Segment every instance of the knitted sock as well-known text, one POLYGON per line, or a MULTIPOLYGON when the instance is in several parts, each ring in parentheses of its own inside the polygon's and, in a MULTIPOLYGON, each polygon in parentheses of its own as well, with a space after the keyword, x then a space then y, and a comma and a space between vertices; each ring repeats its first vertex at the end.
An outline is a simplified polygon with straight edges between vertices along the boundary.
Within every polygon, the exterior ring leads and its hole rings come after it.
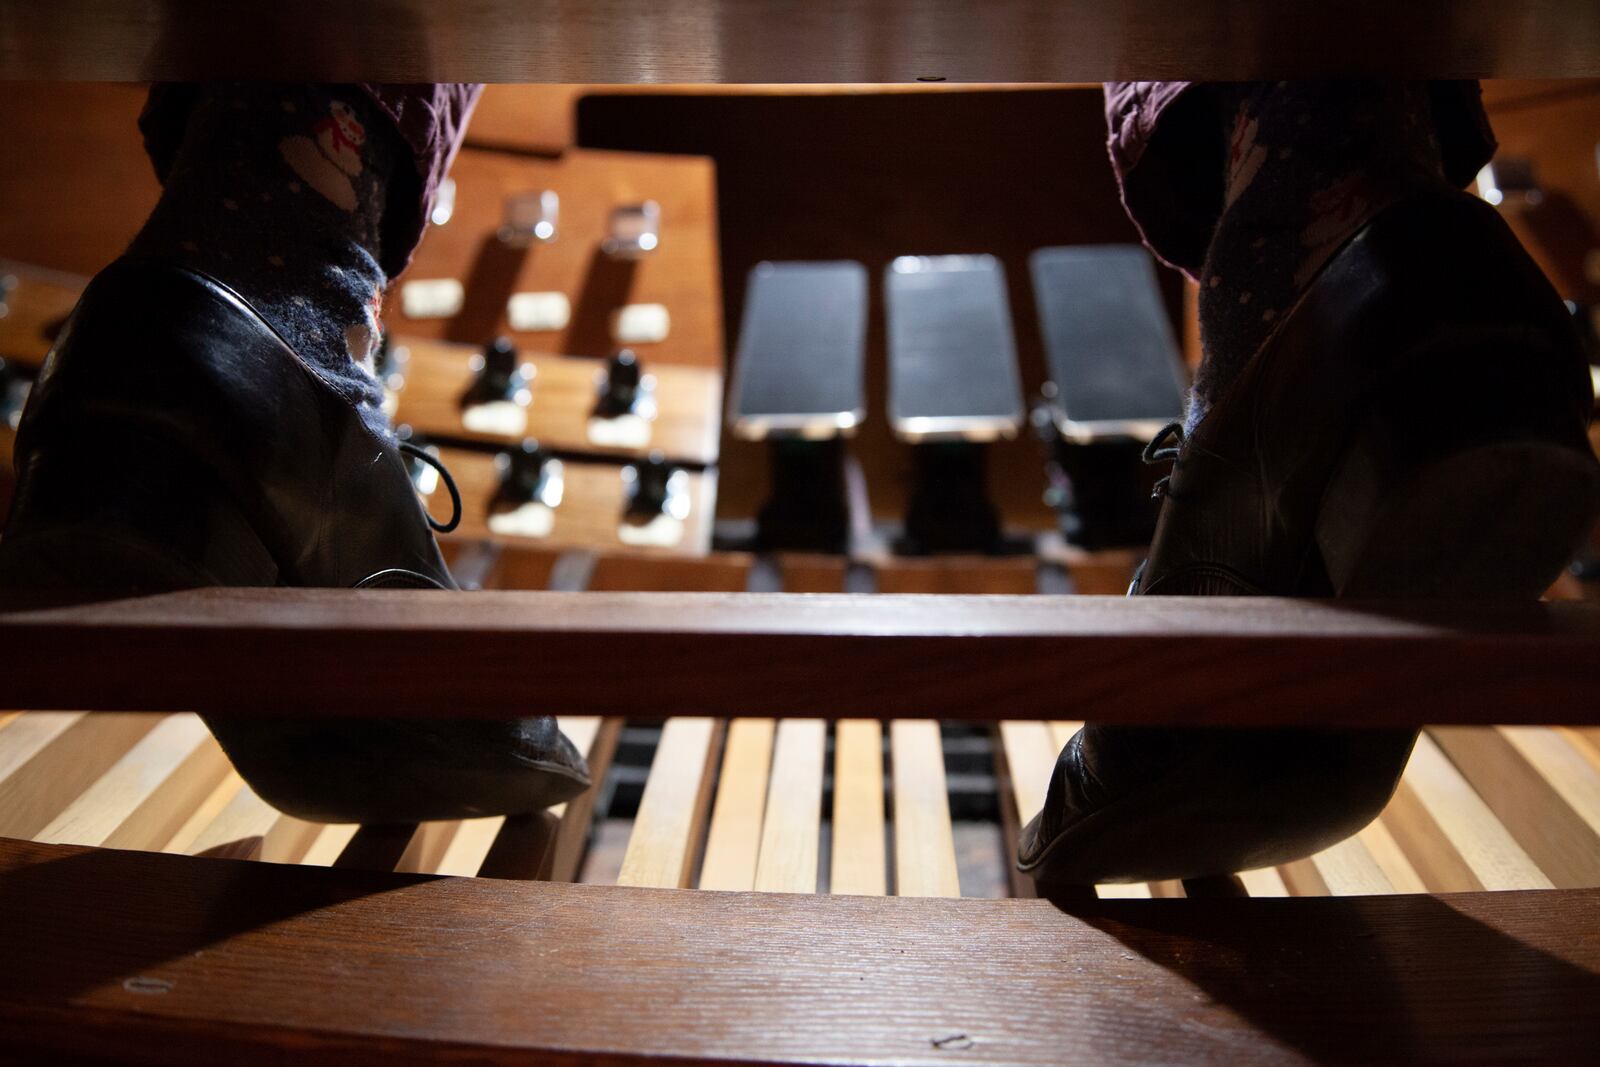
POLYGON ((391 433, 372 365, 381 334, 379 315, 387 279, 379 265, 381 222, 390 170, 408 155, 397 133, 357 89, 332 86, 217 83, 199 92, 158 204, 129 249, 131 255, 173 260, 215 277, 239 291, 323 379, 357 408, 365 423, 382 437, 391 433))
POLYGON ((1186 424, 1191 432, 1324 264, 1349 236, 1382 208, 1413 191, 1445 182, 1425 84, 1392 82, 1278 82, 1215 86, 1229 138, 1223 210, 1210 242, 1200 277, 1199 320, 1204 357, 1195 377, 1186 424))

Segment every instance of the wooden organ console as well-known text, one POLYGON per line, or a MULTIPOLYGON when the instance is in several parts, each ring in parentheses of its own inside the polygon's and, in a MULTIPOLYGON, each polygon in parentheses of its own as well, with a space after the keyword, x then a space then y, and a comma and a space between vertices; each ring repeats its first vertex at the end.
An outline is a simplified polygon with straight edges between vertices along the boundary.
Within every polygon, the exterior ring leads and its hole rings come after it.
MULTIPOLYGON (((451 195, 390 301, 384 375, 396 424, 437 453, 460 485, 463 520, 441 543, 466 594, 213 589, 105 603, 0 602, 1 705, 0 796, 0 1057, 207 1062, 226 1056, 554 1062, 1028 1062, 1592 1059, 1600 1048, 1600 624, 1595 583, 1566 575, 1540 606, 1123 599, 1139 545, 1072 543, 1044 505, 1022 514, 1008 503, 1046 488, 1020 418, 988 467, 1007 536, 957 553, 896 553, 910 448, 948 455, 990 438, 887 431, 882 369, 892 324, 866 315, 865 426, 832 434, 848 535, 835 553, 762 540, 757 506, 777 486, 723 382, 754 260, 787 257, 742 226, 749 182, 729 184, 721 153, 574 144, 571 116, 584 92, 625 116, 629 90, 494 86, 455 168, 451 195), (1221 879, 1112 886, 1046 899, 1012 866, 1015 832, 1040 806, 1056 753, 1084 717, 1156 725, 1206 713, 1213 725, 1425 725, 1398 791, 1376 823, 1312 858, 1221 879), (588 759, 597 787, 549 813, 401 826, 313 825, 276 812, 245 785, 192 711, 268 714, 314 703, 331 713, 489 716, 552 711, 588 759)), ((88 267, 0 244, 7 279, 0 345, 17 402, 88 267)), ((1024 390, 1037 396, 1055 357, 1028 313, 1029 251, 1078 243, 1069 232, 1002 248, 1024 390)), ((21 75, 110 75, 61 31, 71 14, 25 23, 66 67, 0 54, 21 75)), ((873 274, 919 249, 867 238, 838 252, 873 274)), ((1509 73, 1539 73, 1554 54, 1526 27, 1509 73)), ((1433 74, 1477 72, 1443 45, 1417 60, 1433 74)), ((486 63, 480 25, 464 14, 459 54, 486 63)), ((1560 72, 1600 74, 1600 43, 1590 42, 1560 72)), ((826 89, 761 88, 751 98, 827 99, 826 89)), ((150 74, 204 70, 160 49, 150 74)), ((435 515, 449 507, 422 467, 417 486, 435 515)), ((645 90, 648 105, 715 90, 645 90)), ((1588 85, 1587 123, 1600 126, 1600 91, 1588 85)))

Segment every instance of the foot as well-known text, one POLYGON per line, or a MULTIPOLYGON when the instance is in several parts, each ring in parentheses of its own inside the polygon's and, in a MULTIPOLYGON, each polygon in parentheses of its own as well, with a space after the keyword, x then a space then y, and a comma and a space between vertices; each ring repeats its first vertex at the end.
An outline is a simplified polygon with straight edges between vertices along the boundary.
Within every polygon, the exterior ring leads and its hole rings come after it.
MULTIPOLYGON (((64 329, 29 400, 16 440, 17 489, 11 519, 0 547, 0 588, 72 587, 122 595, 205 585, 454 588, 395 443, 373 430, 351 402, 309 367, 242 297, 213 278, 184 267, 122 259, 93 280, 64 329)), ((548 716, 501 722, 331 719, 299 708, 296 718, 266 719, 205 718, 245 780, 270 804, 298 818, 342 822, 405 822, 533 811, 572 798, 591 784, 585 762, 548 716)))
MULTIPOLYGON (((1585 360, 1560 301, 1492 209, 1465 194, 1439 192, 1405 199, 1380 212, 1335 254, 1178 452, 1148 561, 1130 592, 1145 595, 1536 598, 1554 580, 1600 509, 1600 470, 1584 434, 1593 399, 1585 360)), ((1085 883, 1195 877, 1281 863, 1315 852, 1356 831, 1383 810, 1406 763, 1415 731, 1211 731, 1138 729, 1091 724, 1073 738, 1057 762, 1044 811, 1022 831, 1018 865, 1042 881, 1085 883)))

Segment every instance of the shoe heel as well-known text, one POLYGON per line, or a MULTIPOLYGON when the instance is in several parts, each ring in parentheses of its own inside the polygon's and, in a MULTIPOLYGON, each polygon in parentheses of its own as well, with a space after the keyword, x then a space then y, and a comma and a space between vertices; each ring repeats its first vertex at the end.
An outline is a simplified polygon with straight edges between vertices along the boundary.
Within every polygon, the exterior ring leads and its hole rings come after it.
POLYGON ((1543 593, 1565 565, 1600 510, 1600 467, 1592 456, 1571 447, 1537 439, 1473 442, 1452 448, 1413 426, 1407 434, 1395 431, 1404 421, 1375 415, 1360 432, 1325 494, 1316 525, 1316 541, 1334 591, 1340 596, 1443 598, 1534 598, 1543 593))
POLYGON ((272 555, 214 470, 180 445, 140 430, 108 430, 97 425, 94 439, 116 441, 116 451, 94 449, 75 441, 66 448, 43 447, 25 460, 13 506, 13 518, 0 545, 0 588, 62 587, 131 592, 213 585, 268 586, 279 584, 279 569, 272 555))

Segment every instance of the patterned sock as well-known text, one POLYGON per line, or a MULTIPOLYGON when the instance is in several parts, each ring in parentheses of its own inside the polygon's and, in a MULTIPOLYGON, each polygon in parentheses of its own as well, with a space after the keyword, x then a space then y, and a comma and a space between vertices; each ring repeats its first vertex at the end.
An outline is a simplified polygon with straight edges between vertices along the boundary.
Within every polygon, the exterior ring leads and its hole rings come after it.
POLYGON ((1209 245, 1200 278, 1199 320, 1204 357, 1196 375, 1185 426, 1191 432, 1324 264, 1349 236, 1382 208, 1413 191, 1444 182, 1425 84, 1392 82, 1278 82, 1216 86, 1229 141, 1223 210, 1209 245))
POLYGON ((243 295, 321 377, 354 405, 368 426, 385 438, 391 432, 372 364, 380 338, 379 314, 387 279, 379 265, 381 225, 390 170, 408 156, 398 135, 357 89, 333 86, 218 83, 199 92, 158 205, 128 250, 132 255, 173 260, 222 280, 243 295))

